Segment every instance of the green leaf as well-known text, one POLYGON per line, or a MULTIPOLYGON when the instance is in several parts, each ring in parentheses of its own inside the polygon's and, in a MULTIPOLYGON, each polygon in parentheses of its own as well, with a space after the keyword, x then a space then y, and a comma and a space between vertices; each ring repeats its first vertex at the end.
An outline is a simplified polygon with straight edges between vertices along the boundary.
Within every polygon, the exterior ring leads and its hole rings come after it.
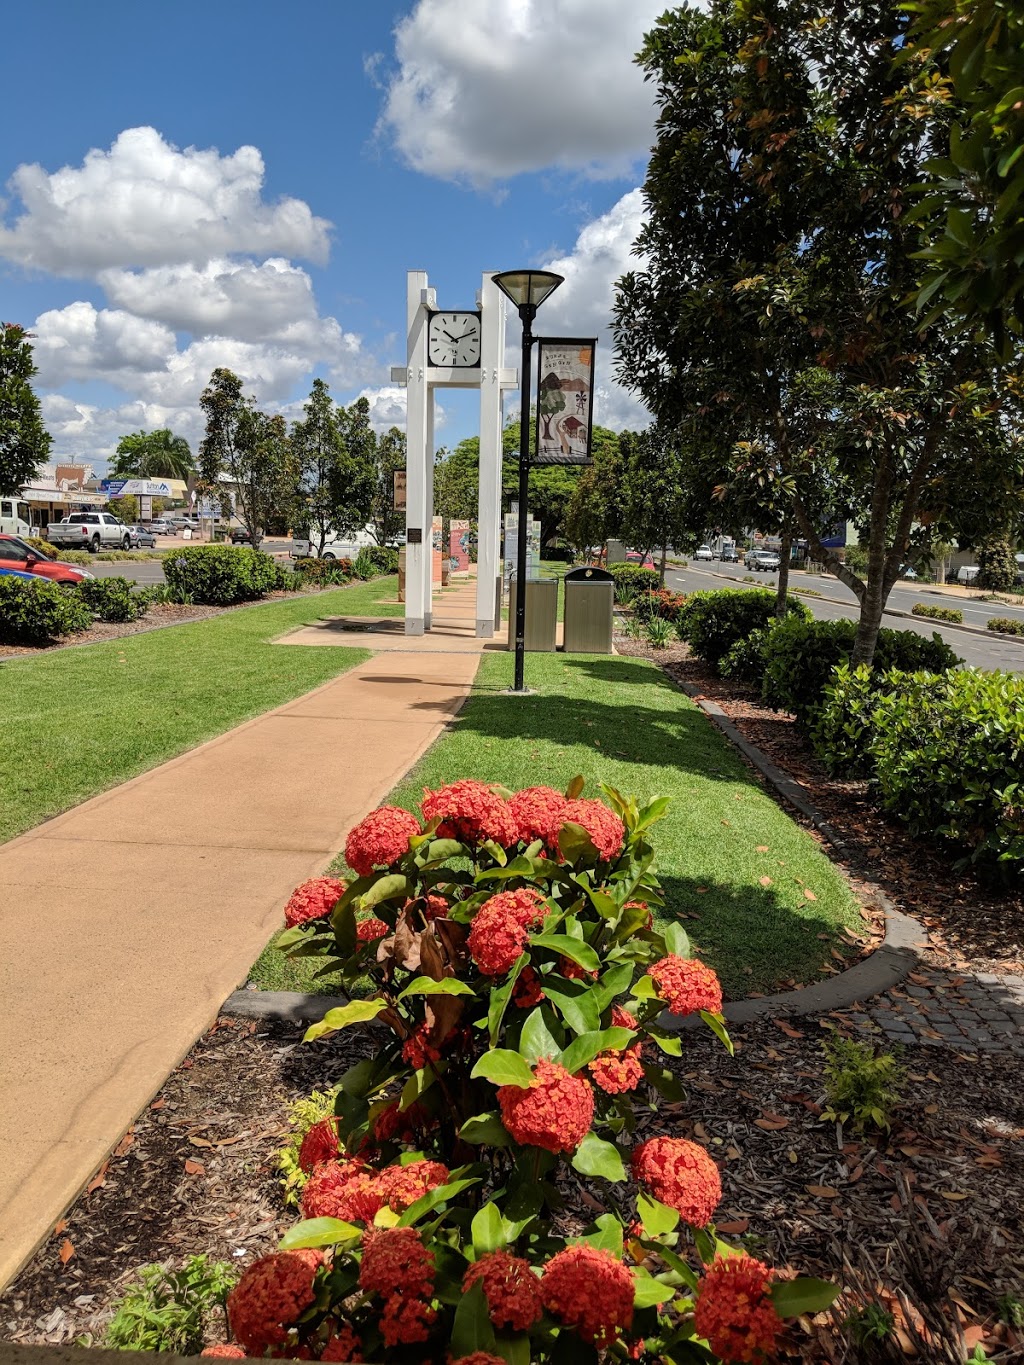
POLYGON ((640 1220, 646 1234, 650 1237, 657 1237, 673 1232, 680 1220, 678 1212, 644 1193, 639 1193, 637 1203, 637 1209, 640 1220))
POLYGON ((492 1048, 497 1041, 504 1015, 511 997, 514 991, 516 982, 528 959, 524 952, 516 961, 505 984, 497 989, 492 989, 488 1011, 488 1037, 492 1048))
POLYGON ((431 841, 422 851, 423 865, 443 862, 456 857, 465 856, 467 852, 465 845, 454 839, 440 839, 431 841))
POLYGON ((585 787, 585 779, 583 775, 577 773, 570 781, 566 789, 565 795, 568 800, 575 800, 579 798, 585 787))
POLYGON ((435 1082, 437 1078, 435 1067, 440 1070, 444 1068, 444 1063, 436 1063, 434 1067, 422 1068, 413 1072, 405 1083, 401 1091, 399 1108, 400 1112, 404 1112, 412 1106, 435 1082))
POLYGON ((584 859, 595 862, 600 856, 589 834, 582 826, 570 821, 563 825, 558 836, 558 848, 568 864, 573 865, 584 859))
POLYGON ((634 832, 638 833, 645 830, 663 818, 671 804, 671 797, 661 797, 655 799, 639 811, 639 816, 634 832))
POLYGON ((335 908, 331 917, 331 922, 339 955, 346 958, 351 956, 356 950, 358 942, 354 900, 345 896, 335 908))
POLYGON ((358 1239, 362 1236, 362 1229, 336 1218, 323 1217, 302 1221, 289 1228, 279 1243, 279 1250, 290 1250, 306 1248, 320 1248, 358 1239))
POLYGON ((535 1065, 541 1058, 552 1059, 557 1058, 560 1053, 559 1045, 550 1032, 544 1018, 542 1008, 538 1007, 533 1010, 524 1023, 519 1040, 519 1049, 530 1065, 535 1065))
POLYGON ((682 1050, 681 1040, 678 1035, 668 1034, 663 1035, 653 1030, 649 1030, 649 1035, 663 1053, 673 1056, 681 1056, 682 1050))
POLYGON ((602 1250, 606 1250, 621 1259, 623 1252, 623 1227, 618 1218, 612 1214, 599 1215, 595 1222, 598 1232, 585 1234, 573 1240, 602 1250))
POLYGON ((642 1267, 633 1267, 631 1271, 634 1278, 635 1287, 634 1308, 641 1308, 651 1307, 667 1302, 676 1296, 676 1289, 655 1279, 642 1267))
POLYGON ((652 999, 657 998, 657 986, 653 978, 645 974, 633 985, 632 990, 634 996, 638 999, 652 999))
POLYGON ((297 944, 304 944, 310 936, 310 932, 306 924, 299 924, 283 931, 275 941, 275 946, 278 950, 283 952, 297 944))
POLYGON ((311 1041, 355 1023, 365 1022, 374 1018, 388 1007, 388 1001, 380 999, 353 1001, 344 1006, 329 1010, 321 1021, 310 1026, 304 1037, 304 1041, 311 1041))
POLYGON ((466 1120, 459 1131, 459 1135, 466 1141, 475 1145, 506 1146, 511 1145, 512 1138, 502 1123, 496 1110, 485 1114, 474 1116, 466 1120))
POLYGON ((564 1067, 574 1074, 583 1068, 601 1052, 621 1050, 637 1040, 637 1034, 632 1030, 620 1027, 612 1027, 605 1030, 585 1033, 576 1038, 561 1054, 559 1060, 564 1067))
POLYGON ((495 1353, 495 1335, 482 1282, 477 1280, 461 1298, 455 1314, 451 1338, 451 1355, 453 1359, 469 1356, 477 1352, 495 1353))
POLYGON ((564 934, 542 933, 531 937, 529 947, 543 947, 570 959, 588 971, 595 972, 599 970, 601 964, 597 952, 587 944, 576 938, 564 934))
POLYGON ((544 991, 549 1000, 558 1011, 567 1025, 577 1034, 598 1030, 600 1026, 600 1014, 592 987, 581 982, 568 980, 547 974, 544 978, 544 991))
POLYGON ((689 959, 692 954, 690 939, 680 924, 676 923, 671 923, 664 929, 663 934, 667 948, 670 953, 683 958, 689 959))
POLYGON ((672 1102, 679 1102, 686 1100, 686 1091, 674 1073, 670 1069, 656 1065, 650 1064, 644 1066, 644 1074, 649 1083, 665 1098, 672 1102))
POLYGON ((503 1218, 496 1205, 489 1202, 474 1215, 471 1225, 471 1233, 474 1250, 478 1258, 506 1245, 506 1238, 503 1218))
POLYGON ((604 892, 596 890, 588 890, 588 896, 596 911, 602 918, 610 920, 614 919, 619 915, 620 905, 610 896, 604 892))
POLYGON ((839 1287, 829 1282, 809 1277, 802 1277, 789 1281, 777 1281, 770 1286, 769 1295, 778 1314, 782 1317, 796 1317, 804 1314, 825 1311, 839 1295, 839 1287))
POLYGON ((402 1000, 410 996, 449 995, 475 995, 474 990, 469 984, 455 977, 445 978, 439 981, 425 976, 417 978, 400 993, 397 999, 402 1000))
POLYGON ((598 1176, 613 1182, 620 1182, 627 1179, 620 1152, 615 1145, 600 1138, 591 1131, 584 1138, 572 1160, 572 1167, 583 1175, 598 1176))
POLYGON ((498 1335, 496 1339, 495 1352, 509 1365, 530 1365, 531 1357, 531 1347, 530 1338, 523 1333, 512 1337, 498 1335))
POLYGON ((407 1209, 397 1221, 395 1226, 410 1226, 439 1205, 447 1202, 463 1190, 479 1183, 479 1177, 451 1181, 445 1185, 428 1192, 407 1209))
POLYGON ((725 1026, 724 1016, 704 1010, 700 1010, 700 1017, 723 1043, 730 1055, 734 1055, 734 1046, 725 1026))
POLYGON ((408 880, 403 874, 389 874, 381 877, 359 898, 362 909, 370 908, 384 901, 408 896, 410 889, 408 880))
POLYGON ((505 1049, 492 1049, 481 1056, 471 1072, 473 1078, 484 1077, 497 1086, 509 1084, 523 1088, 527 1088, 533 1080, 533 1074, 526 1061, 520 1053, 505 1049))
POLYGON ((616 998, 629 990, 632 980, 634 968, 630 962, 622 962, 608 969, 599 979, 593 992, 599 1011, 603 1013, 616 998))

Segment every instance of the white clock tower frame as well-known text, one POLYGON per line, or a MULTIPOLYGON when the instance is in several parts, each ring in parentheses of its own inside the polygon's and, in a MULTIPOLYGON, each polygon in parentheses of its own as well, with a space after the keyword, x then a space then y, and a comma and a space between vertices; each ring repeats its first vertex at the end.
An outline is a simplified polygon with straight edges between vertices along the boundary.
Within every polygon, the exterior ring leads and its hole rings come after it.
POLYGON ((392 382, 407 388, 407 467, 405 633, 420 636, 432 626, 432 546, 434 434, 434 398, 437 387, 480 388, 480 439, 476 619, 476 636, 490 639, 500 625, 500 551, 503 394, 519 385, 518 369, 503 366, 505 339, 505 309, 503 297, 492 279, 493 272, 484 272, 476 301, 481 314, 481 354, 479 367, 435 367, 428 364, 428 317, 439 308, 425 271, 407 272, 408 366, 391 368, 392 382))

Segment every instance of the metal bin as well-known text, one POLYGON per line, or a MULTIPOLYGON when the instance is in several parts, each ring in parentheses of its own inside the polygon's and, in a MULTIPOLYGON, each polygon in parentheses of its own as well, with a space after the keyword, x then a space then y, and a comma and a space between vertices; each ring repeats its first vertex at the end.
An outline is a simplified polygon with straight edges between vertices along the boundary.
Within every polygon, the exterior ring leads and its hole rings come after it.
MULTIPOLYGON (((542 580, 527 580, 526 591, 526 622, 525 649, 529 652, 555 652, 556 644, 558 583, 556 579, 542 580)), ((517 581, 513 575, 509 591, 508 644, 510 650, 515 648, 515 622, 517 581)))
POLYGON ((614 605, 614 577, 607 570, 593 566, 581 566, 568 572, 564 577, 565 591, 563 648, 566 653, 612 653, 612 640, 614 605))

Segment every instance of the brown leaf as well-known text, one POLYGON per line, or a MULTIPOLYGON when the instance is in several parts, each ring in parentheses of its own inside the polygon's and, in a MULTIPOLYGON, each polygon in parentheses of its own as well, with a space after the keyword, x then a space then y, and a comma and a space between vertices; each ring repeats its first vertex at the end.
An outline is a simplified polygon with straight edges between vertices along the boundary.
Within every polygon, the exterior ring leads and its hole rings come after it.
POLYGON ((205 1165, 201 1162, 191 1159, 186 1159, 184 1164, 185 1172, 190 1175, 198 1175, 205 1174, 205 1165))
POLYGON ((105 1184, 105 1177, 109 1167, 109 1161, 106 1161, 86 1187, 86 1193, 90 1194, 105 1184))
POLYGON ((957 1202, 970 1198, 969 1192, 961 1192, 942 1190, 937 1191, 943 1198, 952 1202, 957 1202))
POLYGON ((57 1236, 63 1233, 67 1229, 68 1225, 67 1219, 60 1219, 53 1229, 53 1235, 57 1236))
POLYGON ((755 850, 756 852, 763 853, 769 851, 769 847, 764 845, 758 845, 755 850))
POLYGON ((133 1128, 129 1128, 118 1144, 113 1153, 113 1157, 121 1157, 127 1154, 135 1139, 133 1128))
POLYGON ((211 1148, 215 1146, 214 1142, 200 1137, 193 1136, 189 1138, 190 1144, 197 1147, 206 1148, 211 1148))
POLYGON ((805 898, 809 901, 813 902, 817 900, 815 893, 808 888, 805 887, 803 893, 805 898))
POLYGON ((750 1220, 746 1217, 728 1222, 720 1222, 716 1223, 716 1232, 728 1235, 739 1235, 747 1231, 750 1225, 750 1220))
POLYGON ((72 1243, 69 1239, 65 1238, 61 1245, 58 1253, 62 1264, 65 1265, 75 1256, 75 1249, 72 1243))
POLYGON ((761 886, 766 887, 773 885, 773 879, 767 876, 763 876, 758 880, 761 886))
POLYGON ((810 1184, 805 1186, 806 1191, 814 1197, 828 1199, 838 1198, 841 1192, 833 1187, 818 1185, 812 1185, 810 1184))
POLYGON ((160 1096, 150 1104, 150 1110, 156 1111, 164 1108, 166 1104, 166 1097, 160 1096))
POLYGON ((762 1118, 754 1121, 755 1125, 766 1131, 777 1131, 785 1128, 789 1126, 790 1120, 785 1118, 762 1118))
POLYGON ((794 1028, 784 1020, 778 1019, 772 1020, 780 1030, 788 1037, 792 1039, 801 1039, 806 1036, 799 1030, 794 1028))

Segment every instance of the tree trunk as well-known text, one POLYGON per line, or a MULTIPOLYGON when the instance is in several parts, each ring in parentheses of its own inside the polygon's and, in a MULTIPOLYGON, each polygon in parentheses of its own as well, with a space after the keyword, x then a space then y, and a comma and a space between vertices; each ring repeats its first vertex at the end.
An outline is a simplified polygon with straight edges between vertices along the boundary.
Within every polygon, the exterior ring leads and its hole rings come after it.
POLYGON ((780 550, 780 561, 775 608, 775 617, 781 620, 786 616, 791 554, 793 537, 791 531, 786 531, 783 535, 780 550))
POLYGON ((667 562, 667 545, 662 545, 659 577, 659 586, 664 589, 665 581, 667 562))

